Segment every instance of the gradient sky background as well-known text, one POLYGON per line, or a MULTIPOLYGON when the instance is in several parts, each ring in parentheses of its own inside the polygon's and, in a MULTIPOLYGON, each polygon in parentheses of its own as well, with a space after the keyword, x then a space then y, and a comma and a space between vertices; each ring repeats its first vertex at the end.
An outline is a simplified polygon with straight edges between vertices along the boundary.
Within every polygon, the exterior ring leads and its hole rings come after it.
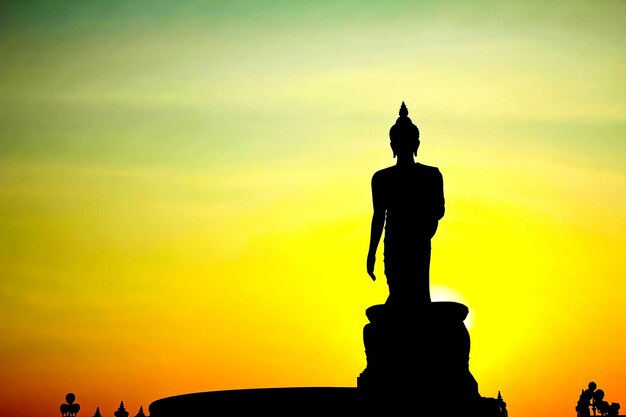
POLYGON ((0 2, 0 311, 0 411, 8 417, 54 416, 68 391, 75 393, 86 417, 98 407, 109 416, 123 400, 131 415, 158 398, 191 392, 243 388, 303 386, 353 386, 366 364, 361 335, 367 307, 386 300, 381 252, 374 284, 364 271, 371 212, 370 179, 373 172, 393 163, 387 134, 404 100, 423 137, 417 161, 439 167, 444 176, 447 210, 433 241, 432 275, 433 297, 467 303, 472 344, 470 367, 483 396, 495 397, 500 389, 513 417, 572 415, 581 390, 592 379, 606 392, 606 399, 626 405, 626 258, 626 5, 623 1, 515 2, 340 1, 316 2, 176 2, 137 1, 43 2, 0 2))

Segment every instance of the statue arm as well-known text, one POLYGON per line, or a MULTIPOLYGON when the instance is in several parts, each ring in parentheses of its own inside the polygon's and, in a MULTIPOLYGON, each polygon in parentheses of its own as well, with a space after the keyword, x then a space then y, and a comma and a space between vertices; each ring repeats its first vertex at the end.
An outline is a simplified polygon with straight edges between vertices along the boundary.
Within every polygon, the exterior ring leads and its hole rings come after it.
POLYGON ((432 175, 429 194, 430 201, 422 219, 415 220, 420 222, 426 236, 430 239, 434 236, 437 230, 439 220, 445 215, 445 202, 443 190, 443 178, 439 170, 435 169, 432 175))
POLYGON ((384 227, 385 219, 385 210, 383 202, 378 179, 375 174, 372 181, 373 214, 371 224, 369 249, 367 259, 367 272, 374 282, 376 279, 374 272, 374 268, 376 260, 376 253, 384 227))
POLYGON ((445 213, 445 202, 443 184, 443 178, 441 172, 437 169, 436 178, 436 196, 434 208, 434 216, 437 221, 443 217, 445 213))

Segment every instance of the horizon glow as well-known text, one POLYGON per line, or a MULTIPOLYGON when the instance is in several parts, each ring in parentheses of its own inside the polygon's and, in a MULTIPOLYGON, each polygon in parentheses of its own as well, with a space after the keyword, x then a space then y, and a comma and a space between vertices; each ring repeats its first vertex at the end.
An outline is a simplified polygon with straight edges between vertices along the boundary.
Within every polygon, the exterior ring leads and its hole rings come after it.
POLYGON ((384 301, 387 294, 380 250, 376 283, 364 271, 371 215, 370 178, 376 170, 394 164, 387 135, 403 100, 422 135, 417 161, 439 167, 444 177, 446 213, 432 242, 431 283, 434 296, 462 301, 470 308, 471 370, 484 397, 495 397, 500 390, 512 415, 547 416, 572 414, 581 389, 594 379, 609 401, 626 404, 624 333, 626 198, 626 77, 623 52, 626 6, 623 2, 548 4, 469 2, 319 2, 312 4, 285 2, 2 2, 0 4, 0 218, 0 344, 0 407, 13 417, 56 413, 67 392, 74 392, 83 414, 112 414, 122 400, 131 414, 162 397, 200 391, 281 386, 353 386, 366 361, 361 337, 367 307, 384 301))

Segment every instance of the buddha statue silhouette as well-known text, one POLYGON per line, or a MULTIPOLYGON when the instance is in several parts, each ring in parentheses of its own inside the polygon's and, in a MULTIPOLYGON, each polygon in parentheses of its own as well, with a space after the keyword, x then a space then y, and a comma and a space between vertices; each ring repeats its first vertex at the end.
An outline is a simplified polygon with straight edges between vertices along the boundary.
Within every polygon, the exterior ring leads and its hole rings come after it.
POLYGON ((373 281, 377 279, 374 273, 377 249, 384 229, 384 270, 390 294, 385 304, 392 306, 409 306, 416 307, 428 305, 431 301, 430 294, 429 275, 431 252, 431 240, 437 229, 439 220, 443 217, 445 210, 442 176, 438 168, 424 165, 415 161, 420 143, 420 132, 408 116, 408 109, 403 101, 397 119, 389 133, 391 150, 396 161, 395 165, 377 171, 373 176, 371 182, 373 210, 369 248, 367 259, 367 271, 373 281))

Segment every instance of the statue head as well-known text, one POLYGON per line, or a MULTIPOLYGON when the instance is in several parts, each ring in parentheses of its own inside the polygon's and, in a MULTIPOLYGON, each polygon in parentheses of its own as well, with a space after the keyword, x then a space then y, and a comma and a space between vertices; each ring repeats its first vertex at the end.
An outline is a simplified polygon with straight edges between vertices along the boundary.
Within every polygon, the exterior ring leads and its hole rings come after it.
POLYGON ((593 397, 596 402, 599 402, 603 400, 604 398, 605 393, 604 392, 602 389, 598 389, 594 391, 593 396, 593 397))
POLYGON ((408 109, 403 101, 399 111, 399 116, 389 132, 390 140, 390 144, 393 151, 394 157, 399 154, 411 153, 416 156, 420 142, 419 139, 419 130, 416 125, 414 125, 408 115, 408 109))

